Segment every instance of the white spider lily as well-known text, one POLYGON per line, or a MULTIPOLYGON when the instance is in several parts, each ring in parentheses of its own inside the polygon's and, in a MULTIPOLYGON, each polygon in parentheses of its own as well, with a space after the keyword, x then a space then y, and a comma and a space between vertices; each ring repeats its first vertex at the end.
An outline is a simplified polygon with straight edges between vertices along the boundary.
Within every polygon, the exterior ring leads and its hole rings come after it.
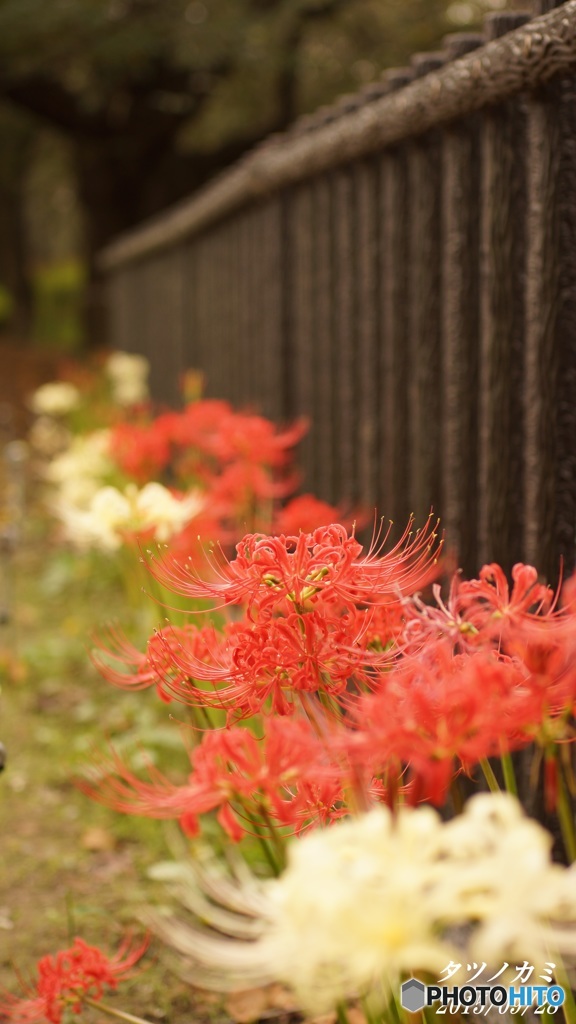
POLYGON ((384 807, 306 835, 291 844, 287 869, 279 879, 263 882, 211 878, 207 895, 207 874, 200 872, 180 876, 177 895, 198 919, 194 925, 168 914, 147 914, 147 923, 178 953, 181 974, 198 984, 223 990, 280 980, 292 988, 302 1008, 315 1014, 333 1009, 340 1001, 368 993, 384 1000, 397 991, 402 978, 412 975, 437 978, 449 962, 484 962, 495 969, 527 960, 536 966, 576 956, 576 870, 550 863, 551 838, 540 825, 526 817, 517 801, 510 796, 489 794, 472 797, 461 816, 445 823, 432 808, 402 809, 394 816, 384 807), (231 912, 234 928, 226 926, 231 912))

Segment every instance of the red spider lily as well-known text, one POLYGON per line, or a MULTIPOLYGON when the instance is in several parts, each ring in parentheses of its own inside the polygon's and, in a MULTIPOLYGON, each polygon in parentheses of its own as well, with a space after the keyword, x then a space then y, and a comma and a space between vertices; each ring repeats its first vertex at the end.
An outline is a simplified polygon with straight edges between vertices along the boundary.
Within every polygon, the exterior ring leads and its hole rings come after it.
POLYGON ((389 663, 392 657, 376 642, 370 615, 351 609, 347 614, 335 615, 312 611, 303 616, 293 612, 282 618, 264 619, 257 623, 229 623, 221 636, 207 629, 201 631, 165 629, 157 635, 155 649, 148 657, 164 689, 184 703, 230 709, 234 718, 249 717, 265 710, 283 715, 293 713, 303 693, 324 693, 334 697, 351 688, 362 690, 373 685, 374 673, 389 663), (212 691, 196 686, 196 679, 215 685, 212 691))
POLYGON ((200 629, 191 625, 180 627, 171 625, 151 635, 146 652, 142 652, 128 641, 126 637, 114 627, 108 630, 108 646, 101 645, 92 652, 92 660, 98 670, 107 681, 122 689, 138 690, 156 686, 158 695, 164 702, 170 702, 176 694, 187 692, 188 678, 178 668, 176 658, 169 656, 172 650, 187 649, 200 665, 211 658, 213 646, 218 642, 212 624, 200 629))
POLYGON ((170 441, 179 448, 196 448, 204 454, 212 453, 216 444, 215 439, 218 435, 223 421, 234 414, 231 406, 227 401, 212 399, 203 399, 188 405, 181 413, 173 414, 170 426, 170 441))
POLYGON ((357 516, 343 516, 340 510, 310 494, 304 494, 290 500, 275 516, 272 533, 293 536, 301 532, 310 533, 322 526, 327 526, 336 521, 351 529, 357 516))
POLYGON ((111 625, 108 629, 107 646, 100 645, 91 652, 91 656, 93 663, 102 676, 114 685, 124 689, 138 690, 147 688, 158 683, 158 678, 146 655, 133 645, 117 627, 111 625))
POLYGON ((207 507, 203 509, 177 534, 170 538, 169 549, 171 558, 185 560, 190 558, 198 562, 205 560, 207 548, 216 544, 230 546, 238 535, 238 531, 233 529, 232 525, 222 519, 211 504, 209 492, 206 496, 207 507))
POLYGON ((436 536, 429 520, 427 526, 412 537, 411 521, 401 539, 389 553, 381 554, 382 544, 373 547, 361 558, 362 545, 340 525, 335 524, 295 537, 248 534, 237 546, 236 559, 230 562, 222 556, 209 559, 210 579, 202 579, 190 562, 182 564, 166 558, 151 561, 151 570, 156 579, 169 589, 189 597, 212 599, 224 604, 246 602, 252 617, 294 607, 300 611, 309 610, 320 596, 323 604, 334 603, 341 605, 375 602, 396 597, 425 585, 438 571, 437 562, 441 545, 436 545, 436 536))
MULTIPOLYGON (((291 450, 307 430, 303 422, 297 423, 284 432, 279 432, 272 422, 259 416, 236 413, 226 402, 203 400, 187 407, 184 412, 174 417, 170 428, 170 438, 175 448, 176 463, 179 473, 196 475, 208 482, 214 482, 215 470, 221 474, 224 467, 236 467, 240 479, 228 482, 227 491, 239 496, 242 479, 254 479, 258 494, 265 489, 265 480, 270 487, 270 471, 286 467, 291 457, 291 450), (260 475, 254 472, 259 467, 260 475)), ((286 484, 281 493, 286 495, 293 488, 286 484)))
POLYGON ((467 771, 482 759, 526 746, 537 734, 542 714, 542 699, 531 684, 530 674, 520 662, 484 651, 454 656, 451 642, 442 640, 430 644, 416 657, 406 657, 383 677, 380 692, 359 698, 351 708, 351 715, 356 724, 356 736, 341 739, 353 759, 359 759, 375 775, 385 774, 390 766, 409 766, 411 776, 416 782, 415 794, 438 805, 445 801, 447 788, 456 768, 462 767, 467 771))
POLYGON ((181 479, 198 479, 209 486, 221 465, 214 454, 215 442, 222 422, 234 413, 228 402, 219 400, 205 400, 189 404, 181 413, 175 414, 171 425, 170 434, 174 455, 174 470, 181 479))
POLYGON ((278 431, 274 424, 261 416, 237 413, 232 413, 228 416, 220 419, 218 431, 212 436, 212 452, 222 463, 240 461, 257 465, 277 468, 285 466, 290 456, 290 451, 306 434, 308 427, 307 423, 303 418, 284 431, 278 431))
POLYGON ((342 814, 343 800, 342 770, 330 756, 324 743, 305 720, 271 718, 266 721, 266 735, 260 740, 247 728, 239 727, 205 732, 201 744, 191 753, 192 772, 184 785, 175 785, 151 764, 148 769, 149 781, 143 781, 127 768, 114 752, 110 760, 97 766, 91 782, 80 782, 80 787, 95 799, 124 813, 163 819, 178 819, 185 833, 192 836, 198 833, 200 815, 218 809, 218 820, 231 839, 236 842, 251 830, 250 819, 263 816, 279 825, 290 826, 297 831, 315 821, 329 820, 342 814))
POLYGON ((222 469, 218 475, 214 476, 209 487, 208 500, 215 513, 221 518, 231 519, 235 522, 251 521, 257 516, 259 503, 266 503, 283 498, 294 491, 299 482, 299 474, 293 473, 282 479, 272 477, 268 471, 258 464, 238 461, 222 469))
POLYGON ((529 622, 547 623, 553 621, 557 613, 555 609, 557 596, 551 588, 539 582, 537 570, 533 566, 517 563, 512 570, 512 590, 502 569, 496 562, 483 567, 477 580, 463 581, 459 588, 458 601, 461 612, 469 623, 488 637, 498 639, 513 625, 529 622))
POLYGON ((541 740, 545 743, 547 738, 573 738, 572 719, 576 706, 576 621, 562 620, 543 628, 534 623, 522 624, 510 631, 507 640, 507 650, 522 661, 530 675, 530 687, 539 696, 541 707, 541 740))
POLYGON ((457 572, 452 578, 448 598, 443 601, 440 584, 433 584, 432 589, 435 605, 426 604, 417 594, 404 600, 403 610, 405 620, 404 636, 405 652, 416 651, 429 642, 442 637, 450 638, 456 649, 465 650, 473 649, 483 644, 485 639, 474 624, 466 618, 460 595, 461 579, 457 572))
POLYGON ((155 422, 148 424, 121 422, 112 429, 110 453, 122 471, 141 483, 159 478, 169 461, 171 452, 169 441, 164 432, 155 422))
POLYGON ((140 944, 131 949, 131 940, 127 936, 114 956, 108 957, 98 947, 90 946, 81 939, 76 937, 71 948, 59 951, 55 956, 48 955, 40 959, 37 965, 38 979, 33 992, 24 998, 5 995, 0 1004, 0 1016, 13 1024, 33 1024, 37 1021, 48 1021, 52 1024, 60 1024, 66 1012, 82 1013, 84 999, 101 1000, 106 988, 115 989, 119 979, 128 977, 133 967, 145 952, 149 944, 149 938, 145 937, 140 944))

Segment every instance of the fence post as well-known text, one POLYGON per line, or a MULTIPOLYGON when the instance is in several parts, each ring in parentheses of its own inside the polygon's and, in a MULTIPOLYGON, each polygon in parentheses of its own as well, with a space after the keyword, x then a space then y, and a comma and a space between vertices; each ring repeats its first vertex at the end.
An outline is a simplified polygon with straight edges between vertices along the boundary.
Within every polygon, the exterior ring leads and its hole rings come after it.
MULTIPOLYGON (((442 479, 443 505, 439 510, 446 533, 449 550, 455 553, 458 565, 468 574, 476 571, 477 518, 478 296, 480 194, 480 124, 478 114, 449 128, 444 131, 442 154, 443 265, 442 340, 442 479)), ((448 59, 453 60, 479 47, 484 42, 481 34, 461 33, 448 36, 445 42, 448 59)))
POLYGON ((371 515, 376 511, 378 498, 379 410, 383 390, 379 367, 380 322, 379 289, 381 274, 381 239, 379 179, 379 164, 375 159, 362 161, 355 169, 355 185, 357 197, 357 249, 358 271, 357 321, 358 397, 358 453, 357 458, 358 498, 362 507, 371 515))
MULTIPOLYGON (((479 416, 479 564, 497 560, 507 569, 522 558, 523 467, 522 462, 522 390, 525 324, 524 311, 524 273, 526 208, 525 185, 525 107, 522 99, 515 99, 486 110, 483 115, 481 176, 482 213, 481 218, 479 416)), ((496 39, 527 20, 526 16, 498 12, 487 17, 484 29, 488 40, 496 39)))
MULTIPOLYGON (((440 335, 441 313, 441 264, 442 258, 441 223, 441 135, 435 130, 416 139, 409 148, 409 165, 410 204, 409 213, 409 301, 408 305, 410 372, 409 397, 410 469, 410 502, 418 525, 423 525, 431 508, 437 513, 442 509, 441 466, 441 354, 440 335)), ((445 61, 445 54, 419 54, 412 61, 417 79, 441 67, 445 61)))
MULTIPOLYGON (((576 87, 574 75, 553 79, 532 97, 528 114, 528 214, 526 368, 525 392, 526 478, 525 529, 526 556, 552 581, 558 578, 560 558, 564 559, 564 571, 574 568, 576 521, 576 299, 576 87)), ((536 13, 541 14, 563 5, 549 0, 536 0, 536 13)))
MULTIPOLYGON (((409 379, 408 322, 408 163, 407 146, 387 150, 380 160, 380 183, 381 203, 379 216, 381 236, 381 297, 379 314, 381 326, 380 355, 377 370, 381 384, 379 463, 376 494, 379 514, 396 521, 401 528, 406 522, 411 509, 409 495, 410 464, 408 383, 409 379)), ((413 79, 413 70, 407 68, 390 71, 385 77, 390 92, 396 92, 413 79)))

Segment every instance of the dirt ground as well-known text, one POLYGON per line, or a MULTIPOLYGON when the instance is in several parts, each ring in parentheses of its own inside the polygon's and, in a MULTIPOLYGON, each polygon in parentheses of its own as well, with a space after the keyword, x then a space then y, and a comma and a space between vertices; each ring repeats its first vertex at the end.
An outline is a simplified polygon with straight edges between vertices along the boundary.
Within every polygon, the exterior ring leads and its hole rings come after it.
MULTIPOLYGON (((27 510, 19 547, 12 557, 0 546, 0 740, 6 748, 6 767, 0 775, 0 990, 19 993, 17 976, 32 978, 38 958, 68 946, 77 935, 112 952, 143 904, 165 900, 166 893, 146 876, 150 866, 170 857, 171 824, 118 815, 83 796, 74 783, 95 747, 133 735, 140 741, 168 730, 170 712, 150 694, 130 694, 114 689, 99 676, 89 660, 92 633, 113 619, 144 637, 150 632, 127 621, 126 605, 113 570, 74 555, 54 542, 53 528, 41 505, 38 486, 29 480, 27 510), (9 617, 3 622, 2 606, 7 604, 9 617)), ((226 999, 192 989, 166 965, 165 951, 153 941, 142 971, 107 1000, 117 1007, 153 1021, 181 1024, 213 1024, 269 1018, 282 1022, 300 1020, 300 1016, 269 1007, 256 993, 226 999)), ((26 396, 42 382, 55 376, 57 360, 14 343, 0 342, 0 421, 5 411, 17 436, 23 436, 27 424, 26 396)), ((95 1010, 87 1015, 94 1021, 105 1019, 95 1010)))

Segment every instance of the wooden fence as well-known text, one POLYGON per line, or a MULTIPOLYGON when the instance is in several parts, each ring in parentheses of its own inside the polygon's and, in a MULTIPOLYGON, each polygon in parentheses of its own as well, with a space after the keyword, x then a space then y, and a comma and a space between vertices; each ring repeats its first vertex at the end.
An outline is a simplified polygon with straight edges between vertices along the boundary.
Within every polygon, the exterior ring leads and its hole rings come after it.
POLYGON ((483 35, 458 34, 447 38, 443 52, 416 56, 410 68, 387 73, 378 84, 298 122, 290 132, 268 140, 201 193, 113 244, 101 256, 106 281, 112 345, 149 356, 158 399, 175 401, 180 372, 196 366, 206 373, 208 392, 283 421, 304 413, 311 419, 311 432, 303 447, 305 485, 324 499, 368 507, 402 524, 412 511, 421 522, 434 507, 465 570, 474 573, 484 561, 532 561, 550 578, 557 578, 560 555, 573 568, 576 525, 576 0, 560 4, 537 0, 536 17, 499 13, 487 17, 483 35))

